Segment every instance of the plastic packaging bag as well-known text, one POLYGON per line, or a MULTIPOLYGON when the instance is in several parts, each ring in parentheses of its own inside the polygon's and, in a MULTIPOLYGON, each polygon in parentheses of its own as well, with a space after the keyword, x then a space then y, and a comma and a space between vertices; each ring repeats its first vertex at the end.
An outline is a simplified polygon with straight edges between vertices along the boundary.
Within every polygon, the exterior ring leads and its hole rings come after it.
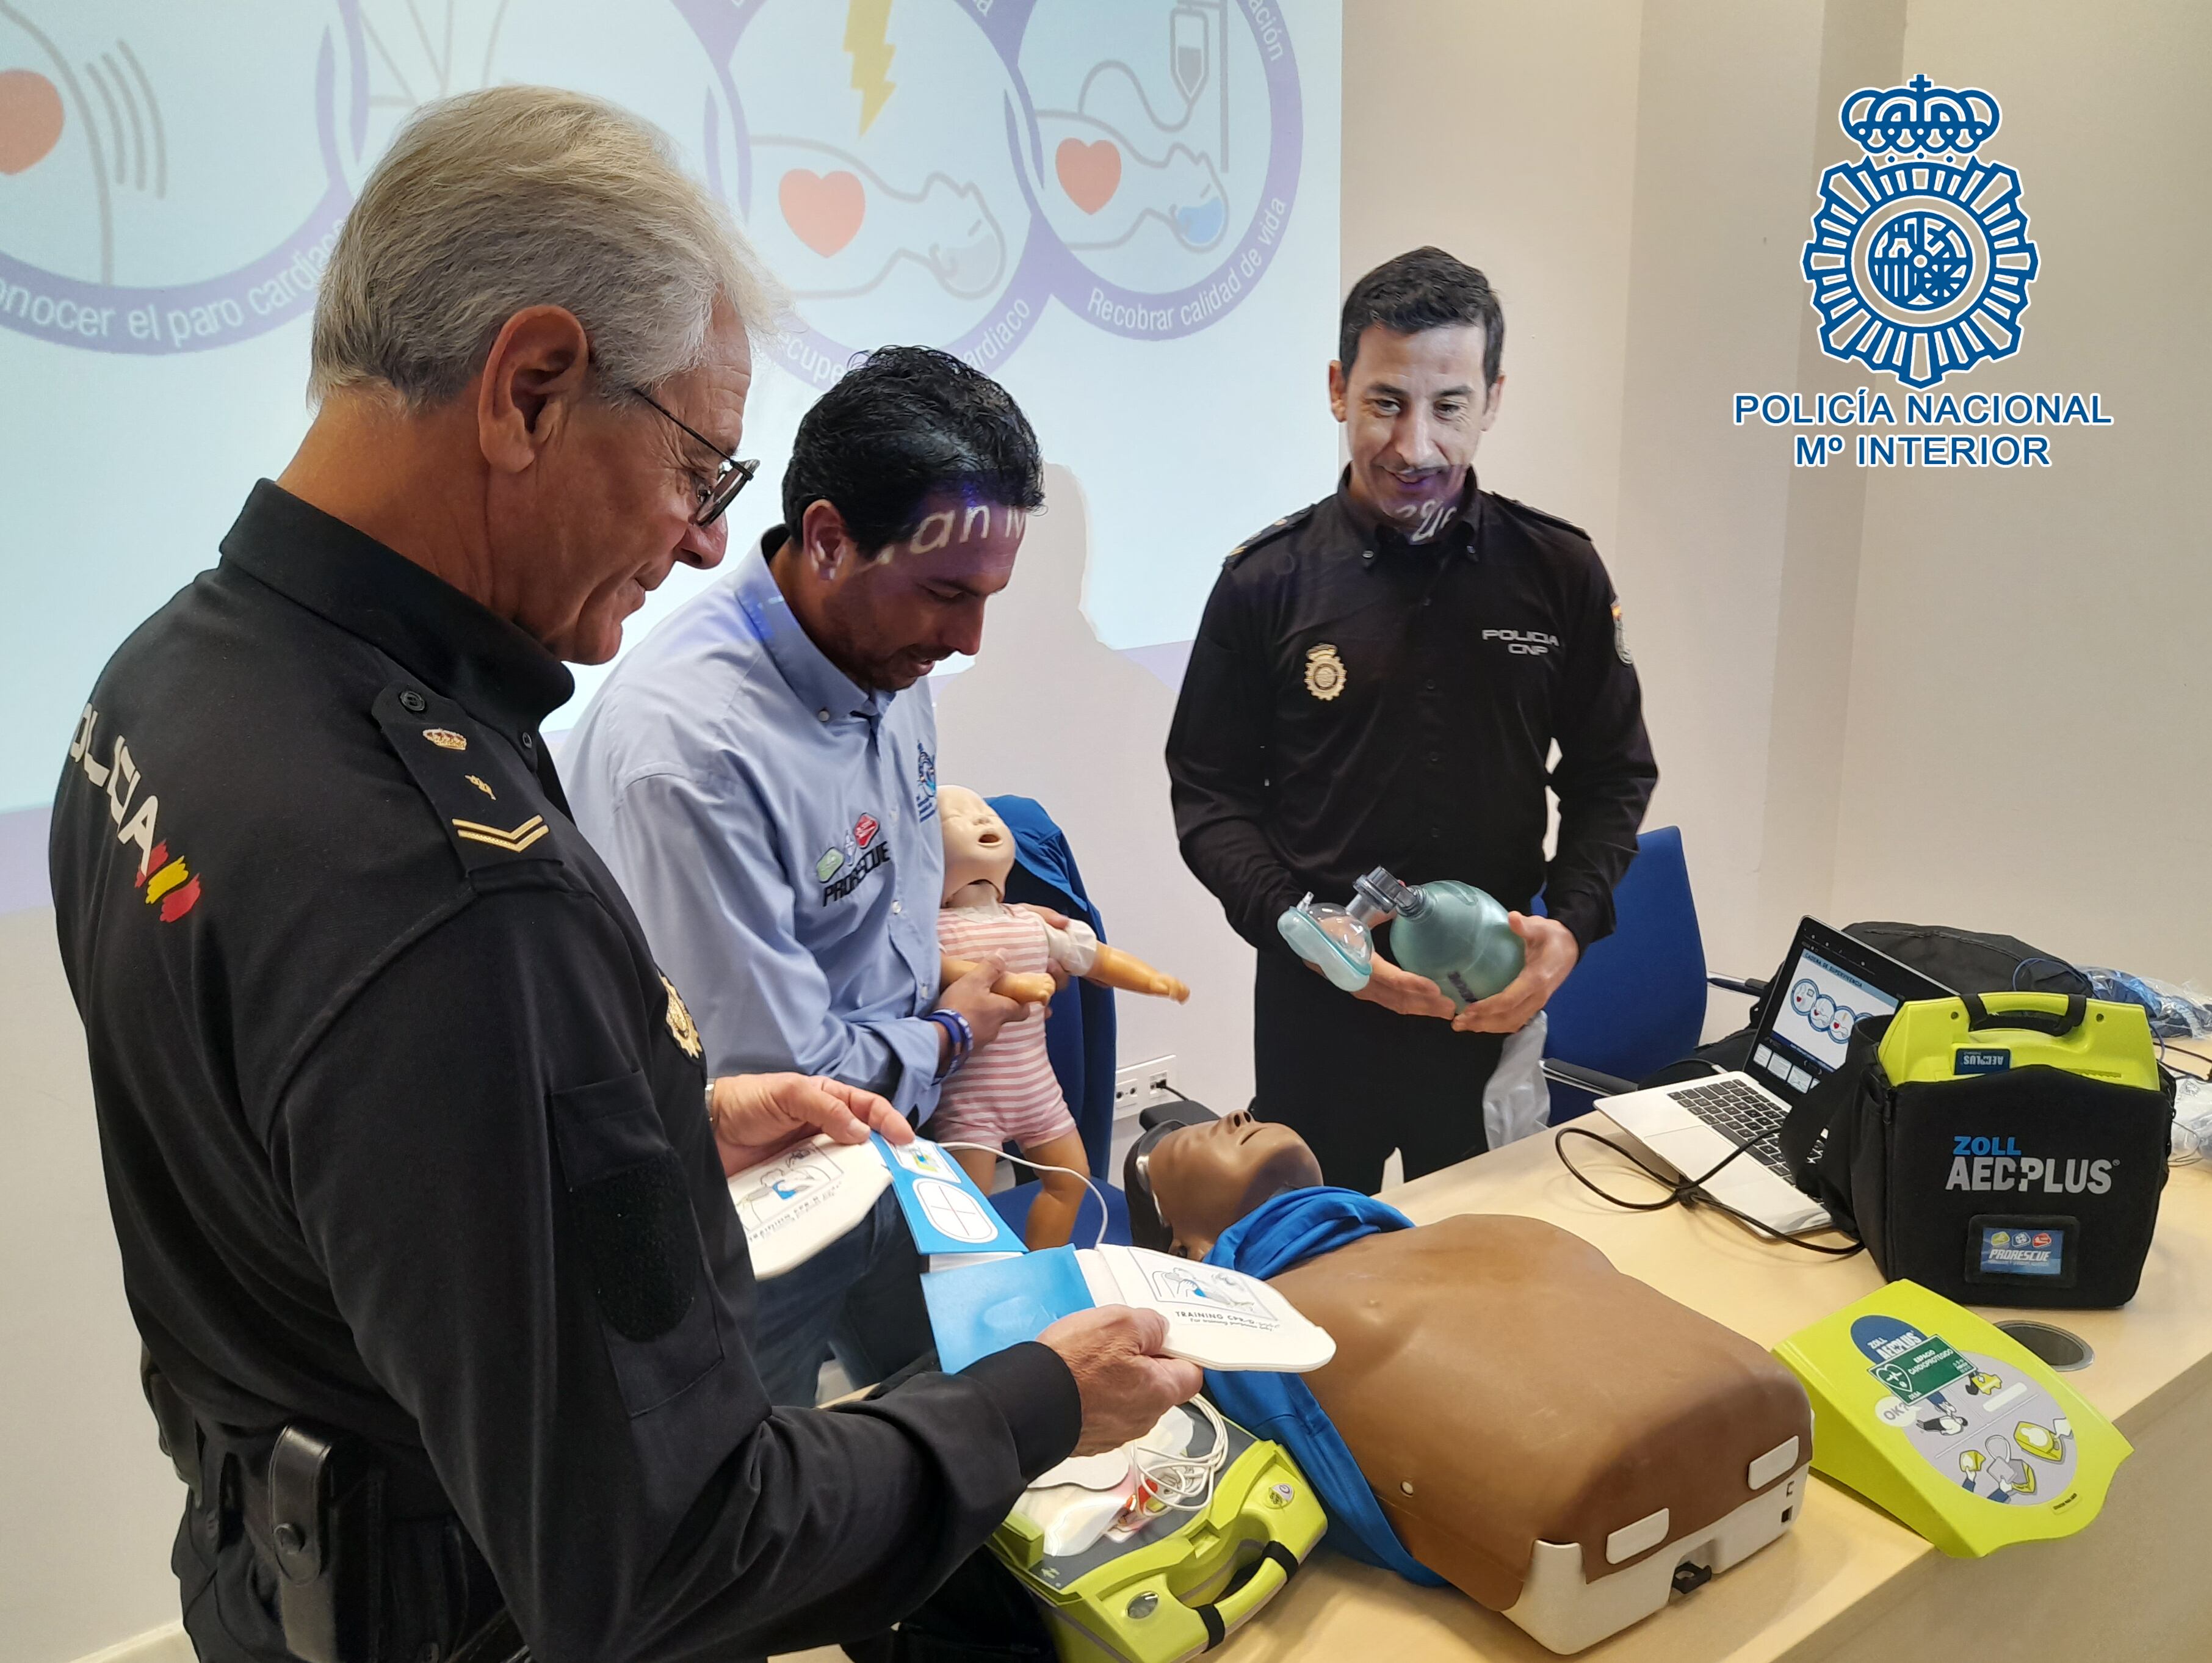
POLYGON ((2212 1082, 2185 1075, 2176 1079, 2175 1111, 2172 1137, 2172 1160, 2177 1161, 2193 1160, 2212 1156, 2212 1082))
POLYGON ((2108 1001, 2135 1003, 2146 1009, 2154 1034, 2160 1039, 2201 1039, 2212 1035, 2212 1004, 2200 998, 2194 989, 2106 968, 2083 966, 2082 973, 2090 980, 2093 997, 2108 1001))
POLYGON ((1548 1028, 1547 1014, 1540 1011, 1525 1027, 1506 1037, 1500 1057, 1484 1090, 1484 1117, 1489 1149, 1495 1150, 1543 1129, 1549 1112, 1549 1089, 1540 1069, 1548 1028))

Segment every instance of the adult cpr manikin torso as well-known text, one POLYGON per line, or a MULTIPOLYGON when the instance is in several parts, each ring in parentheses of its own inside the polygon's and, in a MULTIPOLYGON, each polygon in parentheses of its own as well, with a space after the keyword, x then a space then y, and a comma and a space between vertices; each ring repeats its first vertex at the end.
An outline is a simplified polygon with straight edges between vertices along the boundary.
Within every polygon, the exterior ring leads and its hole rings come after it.
MULTIPOLYGON (((1663 1605, 1675 1564, 1670 1544, 1717 1571, 1778 1533, 1797 1511, 1811 1450, 1810 1409, 1796 1379, 1758 1345, 1615 1270, 1600 1251, 1567 1231, 1528 1217, 1472 1215, 1365 1237, 1272 1277, 1271 1282, 1337 1341, 1335 1360, 1303 1378, 1335 1427, 1408 1552, 1483 1605, 1510 1614, 1555 1649, 1577 1649, 1663 1605), (1571 1587, 1531 1585, 1565 1564, 1571 1587)), ((1261 1200, 1299 1181, 1296 1134, 1240 1117, 1172 1132, 1148 1152, 1149 1185, 1178 1251, 1202 1257, 1221 1229, 1261 1200)))
POLYGON ((1608 1569, 1607 1538, 1665 1508, 1669 1522, 1645 1550, 1716 1522, 1753 1495, 1746 1477, 1755 1461, 1796 1436, 1802 1459, 1811 1455, 1809 1412, 1798 1383, 1759 1347, 1616 1270, 1595 1246, 1538 1219, 1473 1215, 1367 1238, 1271 1279, 1292 1303, 1338 1341, 1336 1360, 1304 1379, 1351 1450, 1407 1551, 1486 1605, 1504 1611, 1518 1601, 1537 1542, 1580 1544, 1585 1568, 1608 1569))

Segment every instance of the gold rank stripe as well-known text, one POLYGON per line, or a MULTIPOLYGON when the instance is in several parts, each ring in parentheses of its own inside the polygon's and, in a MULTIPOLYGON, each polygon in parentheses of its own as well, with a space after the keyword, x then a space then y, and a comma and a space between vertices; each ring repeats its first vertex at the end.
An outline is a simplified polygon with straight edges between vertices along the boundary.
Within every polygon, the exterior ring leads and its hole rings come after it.
POLYGON ((452 822, 459 837, 512 852, 522 852, 547 834, 549 830, 540 816, 534 815, 511 831, 456 818, 452 822))

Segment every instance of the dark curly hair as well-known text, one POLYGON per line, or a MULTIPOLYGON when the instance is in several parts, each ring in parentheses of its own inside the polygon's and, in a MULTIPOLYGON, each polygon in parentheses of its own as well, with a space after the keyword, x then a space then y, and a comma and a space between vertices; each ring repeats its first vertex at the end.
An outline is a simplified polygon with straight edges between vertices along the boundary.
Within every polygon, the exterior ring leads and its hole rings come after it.
POLYGON ((963 490, 997 506, 1034 511, 1043 501, 1042 455, 1033 429, 1014 400, 1000 384, 952 355, 927 347, 893 345, 863 356, 802 417, 781 485, 784 520, 795 538, 808 505, 824 499, 836 508, 859 548, 870 555, 915 534, 930 496, 943 490, 963 490))
POLYGON ((1484 274, 1438 247, 1423 247, 1390 259, 1365 274, 1353 286, 1344 304, 1340 320, 1339 360, 1347 378, 1356 359, 1360 337, 1368 326, 1377 323, 1397 333, 1410 334, 1440 327, 1480 326, 1484 332, 1484 377, 1486 387, 1496 384, 1501 368, 1505 323, 1498 300, 1484 274))

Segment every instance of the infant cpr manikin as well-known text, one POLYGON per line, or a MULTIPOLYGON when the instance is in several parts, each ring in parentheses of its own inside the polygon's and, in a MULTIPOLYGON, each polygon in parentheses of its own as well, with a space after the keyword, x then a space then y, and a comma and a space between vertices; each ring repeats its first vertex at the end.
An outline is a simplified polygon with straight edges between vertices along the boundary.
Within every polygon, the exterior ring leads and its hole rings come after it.
MULTIPOLYGON (((1012 835, 984 800, 969 789, 948 784, 937 795, 946 874, 938 931, 946 986, 994 957, 1005 966, 992 991, 1025 1003, 1042 1005, 1054 996, 1053 969, 1108 986, 1183 1001, 1189 992, 1184 984, 1099 940, 1085 924, 1057 928, 1029 907, 1006 905, 1003 897, 1016 852, 1012 835)), ((1048 1057, 1043 1022, 1035 1017, 1007 1024, 945 1082, 929 1131, 939 1142, 981 1145, 952 1152, 980 1188, 988 1193, 999 1149, 1010 1138, 1040 1167, 1041 1191, 1032 1205, 1024 1240, 1031 1249, 1067 1245, 1084 1194, 1089 1160, 1048 1057)))

